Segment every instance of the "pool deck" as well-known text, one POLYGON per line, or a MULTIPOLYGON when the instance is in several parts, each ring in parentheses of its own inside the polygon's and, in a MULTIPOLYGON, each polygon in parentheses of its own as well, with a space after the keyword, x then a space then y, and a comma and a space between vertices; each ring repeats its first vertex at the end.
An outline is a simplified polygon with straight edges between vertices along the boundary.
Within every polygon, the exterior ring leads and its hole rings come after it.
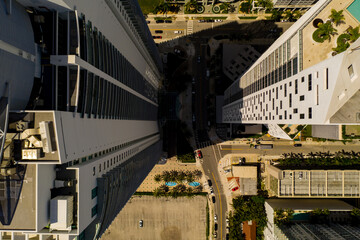
POLYGON ((329 18, 330 13, 331 15, 331 9, 334 9, 338 11, 343 10, 343 14, 345 18, 345 23, 342 23, 337 26, 333 26, 337 29, 337 34, 334 36, 332 36, 330 41, 326 41, 322 43, 317 43, 312 39, 312 35, 316 28, 312 24, 312 20, 303 30, 303 44, 304 48, 303 55, 303 69, 305 69, 321 62, 326 59, 330 58, 333 51, 332 48, 336 48, 336 41, 339 35, 345 32, 349 26, 356 27, 359 25, 359 21, 355 17, 351 15, 347 8, 349 6, 355 1, 353 0, 335 0, 337 1, 332 1, 313 19, 319 18, 326 22, 329 18))
MULTIPOLYGON (((151 172, 149 174, 137 190, 139 192, 152 192, 156 188, 163 184, 165 182, 156 183, 154 180, 154 176, 158 174, 160 174, 164 171, 178 170, 189 171, 199 170, 203 170, 195 164, 194 163, 186 164, 181 163, 177 161, 176 157, 173 157, 168 159, 166 164, 161 165, 159 164, 155 165, 151 172)), ((198 180, 195 180, 201 183, 202 181, 198 180)))

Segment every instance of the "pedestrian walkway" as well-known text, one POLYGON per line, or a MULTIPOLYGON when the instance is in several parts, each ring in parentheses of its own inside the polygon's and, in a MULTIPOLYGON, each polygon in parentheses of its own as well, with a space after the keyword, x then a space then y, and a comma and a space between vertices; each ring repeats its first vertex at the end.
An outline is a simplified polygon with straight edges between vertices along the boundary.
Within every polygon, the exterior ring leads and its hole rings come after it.
POLYGON ((187 28, 186 35, 189 35, 193 33, 193 23, 194 21, 193 20, 189 20, 187 23, 187 28))

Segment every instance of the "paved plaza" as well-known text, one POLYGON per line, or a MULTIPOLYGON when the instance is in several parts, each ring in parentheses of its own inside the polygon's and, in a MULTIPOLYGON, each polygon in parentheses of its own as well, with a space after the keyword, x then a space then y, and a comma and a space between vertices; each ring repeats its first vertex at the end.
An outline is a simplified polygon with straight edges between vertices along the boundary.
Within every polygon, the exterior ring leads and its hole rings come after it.
POLYGON ((162 197, 158 198, 151 196, 133 196, 114 220, 110 227, 106 231, 101 238, 101 240, 119 240, 123 239, 130 240, 181 240, 194 239, 199 240, 206 239, 206 207, 207 201, 205 196, 197 196, 192 198, 184 197, 180 197, 175 199, 162 197), (139 227, 139 220, 143 220, 143 228, 139 227))

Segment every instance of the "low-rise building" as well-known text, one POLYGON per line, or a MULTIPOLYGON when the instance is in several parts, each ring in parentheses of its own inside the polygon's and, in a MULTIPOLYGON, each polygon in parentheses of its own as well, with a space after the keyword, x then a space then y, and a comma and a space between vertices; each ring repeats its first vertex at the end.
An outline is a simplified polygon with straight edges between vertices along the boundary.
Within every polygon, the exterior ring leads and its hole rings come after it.
POLYGON ((268 222, 264 232, 264 237, 266 240, 285 239, 337 239, 357 239, 360 234, 360 227, 350 225, 351 221, 351 212, 353 208, 352 206, 340 200, 328 199, 269 199, 265 201, 265 206, 268 222), (292 218, 288 224, 275 224, 276 211, 280 209, 289 209, 293 210, 292 218), (328 212, 327 216, 320 221, 317 221, 311 212, 316 209, 326 210, 328 212), (325 218, 326 224, 323 221, 325 218))
POLYGON ((321 169, 281 169, 273 165, 269 165, 267 169, 268 187, 270 191, 278 197, 283 198, 359 198, 360 195, 359 191, 360 185, 360 171, 356 169, 347 170, 333 169, 329 170, 321 169))

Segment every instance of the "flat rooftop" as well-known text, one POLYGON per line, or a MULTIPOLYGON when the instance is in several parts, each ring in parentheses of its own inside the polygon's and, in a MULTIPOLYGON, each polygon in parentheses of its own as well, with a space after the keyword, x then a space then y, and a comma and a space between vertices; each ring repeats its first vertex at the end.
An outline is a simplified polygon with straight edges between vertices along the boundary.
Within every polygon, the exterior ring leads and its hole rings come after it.
POLYGON ((303 58, 303 69, 305 69, 321 62, 331 57, 333 52, 332 48, 336 48, 337 44, 336 42, 338 37, 345 32, 350 26, 354 28, 359 26, 360 22, 346 9, 354 2, 359 0, 335 0, 337 1, 332 1, 314 17, 312 21, 307 24, 302 31, 303 58), (326 22, 329 18, 332 9, 335 9, 337 11, 343 10, 343 14, 345 18, 344 22, 338 25, 333 24, 334 28, 337 29, 337 35, 332 36, 330 40, 326 40, 322 43, 315 42, 312 37, 313 33, 316 29, 313 25, 313 20, 318 18, 326 22))
POLYGON ((310 211, 314 209, 319 208, 323 209, 325 208, 329 210, 330 211, 350 211, 354 208, 351 205, 345 202, 339 200, 331 199, 269 199, 265 201, 274 209, 278 209, 280 208, 284 209, 288 208, 299 211, 310 211))
POLYGON ((37 178, 36 165, 29 164, 27 167, 23 182, 23 184, 20 196, 16 210, 10 225, 2 225, 0 222, 0 230, 35 230, 36 226, 35 227, 36 219, 36 190, 37 178))

